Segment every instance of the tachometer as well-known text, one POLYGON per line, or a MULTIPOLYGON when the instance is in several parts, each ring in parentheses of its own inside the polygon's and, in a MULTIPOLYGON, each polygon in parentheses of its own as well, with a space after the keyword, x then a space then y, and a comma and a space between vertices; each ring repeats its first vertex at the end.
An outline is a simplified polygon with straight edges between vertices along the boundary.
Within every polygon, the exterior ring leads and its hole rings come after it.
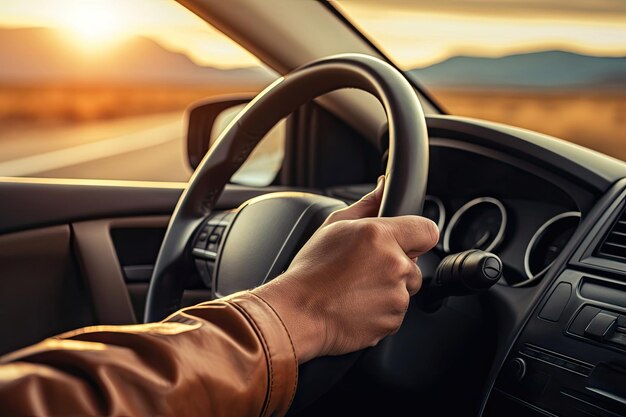
POLYGON ((537 278, 546 272, 572 236, 579 224, 581 215, 579 212, 564 212, 550 219, 539 228, 531 239, 526 251, 524 261, 525 270, 528 280, 537 278))
POLYGON ((461 207, 452 217, 444 235, 443 246, 445 252, 454 253, 472 249, 478 249, 486 251, 492 251, 503 241, 507 220, 507 213, 505 207, 499 200, 489 197, 482 197, 470 201, 461 207))

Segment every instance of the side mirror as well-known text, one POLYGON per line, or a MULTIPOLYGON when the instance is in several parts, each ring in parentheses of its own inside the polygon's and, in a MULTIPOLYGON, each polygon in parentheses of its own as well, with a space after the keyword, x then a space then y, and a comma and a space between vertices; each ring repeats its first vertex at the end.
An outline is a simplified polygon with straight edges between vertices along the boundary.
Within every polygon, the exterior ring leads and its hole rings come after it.
MULTIPOLYGON (((189 107, 187 114, 187 152, 188 162, 193 170, 197 167, 214 142, 237 114, 254 98, 253 93, 235 96, 220 96, 198 102, 189 107)), ((231 178, 232 182, 244 185, 261 187, 271 184, 275 179, 282 165, 284 157, 286 132, 286 118, 275 125, 262 140, 242 166, 231 178)))
POLYGON ((231 116, 230 119, 240 111, 242 107, 254 98, 254 94, 244 94, 235 96, 219 96, 197 102, 191 105, 187 112, 187 153, 188 161, 192 169, 196 168, 209 149, 212 144, 229 122, 223 123, 224 116, 231 116))

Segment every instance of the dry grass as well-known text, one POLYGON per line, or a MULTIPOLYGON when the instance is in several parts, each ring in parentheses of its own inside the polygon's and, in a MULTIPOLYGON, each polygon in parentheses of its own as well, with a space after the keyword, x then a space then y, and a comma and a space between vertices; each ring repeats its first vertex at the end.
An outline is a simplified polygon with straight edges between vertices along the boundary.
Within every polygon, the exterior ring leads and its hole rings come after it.
MULTIPOLYGON (((507 123, 563 138, 626 161, 626 91, 540 91, 507 90, 495 91, 491 90, 433 89, 433 93, 450 113, 507 123)), ((254 87, 244 86, 171 87, 85 86, 40 86, 20 87, 0 85, 0 132, 22 126, 40 126, 72 124, 184 109, 190 102, 214 95, 259 90, 261 86, 254 87)))
POLYGON ((533 130, 562 138, 626 161, 626 92, 622 90, 589 91, 585 90, 571 91, 551 91, 547 92, 504 90, 500 91, 454 90, 439 89, 432 92, 450 113, 505 123, 533 130))
POLYGON ((234 86, 184 87, 177 86, 173 87, 85 86, 30 86, 20 87, 0 85, 0 124, 7 128, 25 124, 51 125, 70 124, 179 110, 185 109, 189 104, 199 99, 221 94, 258 91, 259 87, 234 86))

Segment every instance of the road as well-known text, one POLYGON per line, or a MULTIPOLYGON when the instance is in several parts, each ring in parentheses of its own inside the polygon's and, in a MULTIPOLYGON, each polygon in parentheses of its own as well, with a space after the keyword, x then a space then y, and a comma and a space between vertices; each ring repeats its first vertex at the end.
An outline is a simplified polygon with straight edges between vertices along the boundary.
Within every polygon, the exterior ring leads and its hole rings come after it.
POLYGON ((26 127, 0 132, 0 176, 142 180, 155 181, 186 181, 192 173, 187 165, 184 143, 184 114, 180 112, 170 113, 83 124, 76 126, 46 128, 36 127, 26 127))

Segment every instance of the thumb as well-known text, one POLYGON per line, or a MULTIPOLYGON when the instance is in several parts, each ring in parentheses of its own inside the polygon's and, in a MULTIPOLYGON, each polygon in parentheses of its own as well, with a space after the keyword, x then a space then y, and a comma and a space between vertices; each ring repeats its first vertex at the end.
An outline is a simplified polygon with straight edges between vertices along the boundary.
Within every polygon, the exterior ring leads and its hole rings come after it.
POLYGON ((380 207, 384 188, 385 176, 380 176, 375 189, 353 204, 343 209, 333 212, 326 220, 325 224, 330 224, 342 220, 354 220, 367 217, 376 217, 380 207))

